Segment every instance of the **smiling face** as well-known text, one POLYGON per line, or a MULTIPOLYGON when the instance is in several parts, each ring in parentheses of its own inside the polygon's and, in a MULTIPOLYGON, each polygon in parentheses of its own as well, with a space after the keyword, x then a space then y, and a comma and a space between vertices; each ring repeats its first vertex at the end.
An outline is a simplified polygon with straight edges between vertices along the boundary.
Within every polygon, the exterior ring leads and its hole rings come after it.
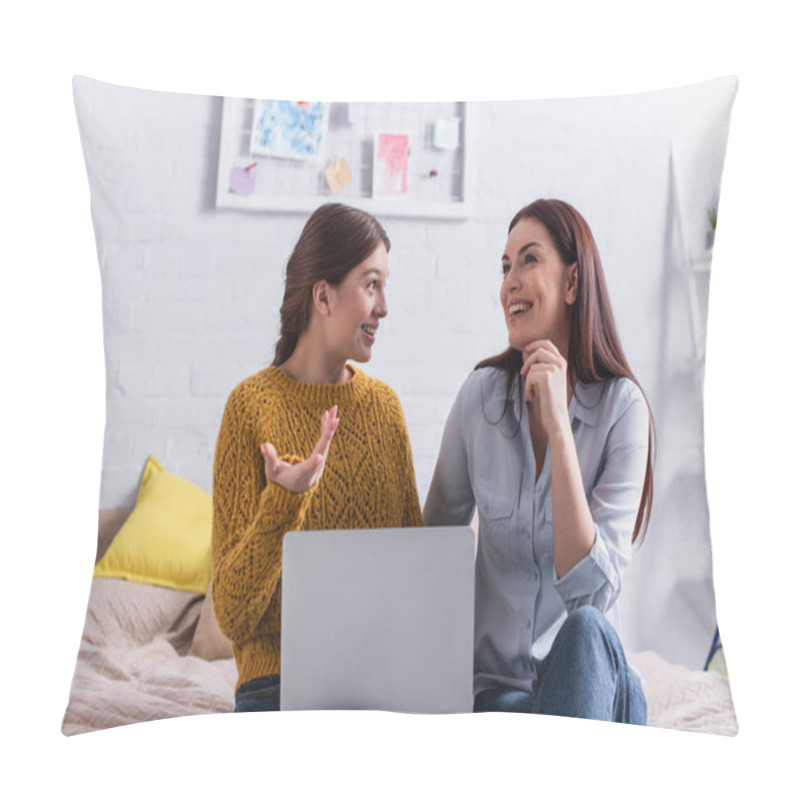
POLYGON ((520 220, 509 233, 502 261, 503 280, 500 292, 500 298, 506 321, 509 345, 519 351, 534 340, 551 339, 565 358, 568 352, 571 309, 575 302, 577 293, 577 264, 565 266, 545 225, 535 218, 529 217, 520 220))
POLYGON ((338 286, 329 288, 330 313, 326 332, 332 355, 343 360, 351 359, 361 363, 369 361, 381 318, 386 317, 388 310, 385 291, 388 278, 388 255, 385 247, 382 243, 372 254, 350 271, 338 286))

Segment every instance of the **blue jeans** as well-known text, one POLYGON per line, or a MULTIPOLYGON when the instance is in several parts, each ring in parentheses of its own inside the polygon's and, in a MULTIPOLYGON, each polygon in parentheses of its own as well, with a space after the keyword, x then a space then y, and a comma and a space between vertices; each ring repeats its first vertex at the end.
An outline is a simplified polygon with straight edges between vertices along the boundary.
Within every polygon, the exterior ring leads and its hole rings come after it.
POLYGON ((269 675, 254 679, 243 684, 236 693, 235 712, 279 711, 280 691, 280 675, 269 675))
POLYGON ((507 688, 488 689, 479 693, 474 700, 474 712, 497 711, 542 714, 647 725, 647 706, 640 680, 627 664, 622 646, 615 629, 598 610, 590 606, 583 606, 570 613, 559 631, 549 652, 539 665, 538 676, 531 693, 507 688))

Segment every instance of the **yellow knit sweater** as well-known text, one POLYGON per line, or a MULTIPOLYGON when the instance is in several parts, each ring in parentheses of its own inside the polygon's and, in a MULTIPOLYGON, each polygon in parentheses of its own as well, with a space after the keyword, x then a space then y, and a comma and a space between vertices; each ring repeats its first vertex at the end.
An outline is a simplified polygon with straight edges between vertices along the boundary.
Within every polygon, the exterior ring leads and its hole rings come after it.
POLYGON ((214 609, 222 632, 231 640, 238 669, 237 689, 251 679, 280 672, 281 569, 283 536, 287 531, 423 525, 407 431, 400 401, 389 387, 348 364, 353 377, 345 384, 308 384, 295 381, 273 365, 241 382, 228 397, 218 437, 214 462, 212 562, 214 609), (292 493, 266 480, 260 447, 263 442, 273 442, 280 458, 295 461, 308 458, 320 435, 322 414, 333 405, 338 405, 339 424, 331 443, 324 472, 318 484, 306 493, 292 493))

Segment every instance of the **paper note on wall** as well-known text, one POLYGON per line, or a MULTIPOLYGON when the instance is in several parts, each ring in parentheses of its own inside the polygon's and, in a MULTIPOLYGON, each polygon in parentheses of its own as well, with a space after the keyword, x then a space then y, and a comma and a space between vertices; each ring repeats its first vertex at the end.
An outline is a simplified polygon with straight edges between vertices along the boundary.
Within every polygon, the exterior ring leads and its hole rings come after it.
POLYGON ((347 113, 348 123, 351 125, 361 124, 363 117, 363 104, 359 102, 351 102, 347 104, 347 113))
POLYGON ((434 147, 438 149, 449 150, 456 149, 459 145, 460 119, 453 117, 438 117, 435 121, 433 127, 432 142, 434 147))
POLYGON ((251 154, 303 159, 315 158, 320 152, 327 121, 327 107, 321 102, 297 102, 266 100, 257 100, 255 103, 250 148, 251 154))
POLYGON ((408 194, 408 172, 409 138, 406 134, 382 133, 375 135, 374 152, 373 179, 373 196, 402 196, 408 194))
POLYGON ((255 178, 257 163, 253 162, 247 166, 236 166, 232 169, 229 191, 238 194, 247 195, 253 192, 255 185, 255 178))
POLYGON ((327 167, 324 171, 326 181, 331 192, 335 194, 350 184, 352 177, 347 164, 344 158, 339 158, 327 167))

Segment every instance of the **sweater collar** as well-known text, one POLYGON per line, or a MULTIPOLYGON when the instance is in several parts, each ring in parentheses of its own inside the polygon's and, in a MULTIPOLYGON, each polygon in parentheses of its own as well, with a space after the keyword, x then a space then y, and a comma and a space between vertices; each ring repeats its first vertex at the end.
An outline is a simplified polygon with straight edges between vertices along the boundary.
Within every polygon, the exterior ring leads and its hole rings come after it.
POLYGON ((298 381, 288 375, 277 366, 271 365, 267 368, 266 372, 282 391, 308 404, 318 404, 326 407, 354 402, 365 394, 368 384, 368 377, 365 373, 348 363, 345 368, 352 374, 350 380, 344 383, 337 384, 333 383, 319 384, 298 381))

